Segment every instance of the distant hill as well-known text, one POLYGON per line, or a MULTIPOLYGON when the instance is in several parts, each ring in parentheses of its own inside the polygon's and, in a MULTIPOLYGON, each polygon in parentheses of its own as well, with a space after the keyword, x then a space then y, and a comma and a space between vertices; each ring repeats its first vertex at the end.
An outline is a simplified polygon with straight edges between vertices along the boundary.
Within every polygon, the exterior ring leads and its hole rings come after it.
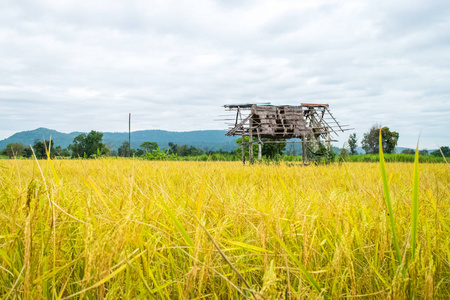
MULTIPOLYGON (((221 149, 226 151, 230 151, 236 149, 236 143, 234 137, 225 136, 226 131, 218 130, 190 131, 188 132, 173 132, 162 130, 144 130, 140 131, 135 131, 131 133, 131 144, 132 148, 138 148, 144 142, 148 141, 153 142, 157 142, 161 148, 167 148, 169 142, 181 145, 185 144, 199 148, 217 151, 221 149)), ((62 133, 55 130, 44 128, 38 128, 34 130, 19 132, 14 134, 8 138, 0 141, 0 149, 3 149, 10 143, 20 142, 26 145, 33 145, 35 140, 50 139, 54 140, 54 145, 65 148, 72 143, 74 138, 83 132, 62 133)), ((103 132, 103 142, 112 150, 116 150, 121 145, 123 141, 128 140, 128 132, 103 132)))
MULTIPOLYGON (((194 147, 216 151, 221 149, 227 151, 231 151, 237 148, 235 137, 224 136, 226 131, 220 130, 211 130, 180 132, 174 132, 162 130, 142 130, 140 131, 135 131, 131 133, 131 146, 136 149, 144 142, 148 141, 153 142, 157 142, 161 148, 168 148, 168 143, 171 142, 180 145, 186 144, 194 147)), ((26 145, 33 145, 37 139, 39 140, 52 138, 55 146, 60 146, 65 148, 71 144, 74 138, 83 132, 62 133, 58 131, 41 127, 34 130, 18 132, 3 140, 0 140, 0 150, 3 149, 10 143, 20 142, 26 145)), ((128 132, 103 132, 103 142, 112 150, 116 150, 121 145, 123 141, 128 140, 128 132)), ((291 145, 287 145, 286 150, 291 152, 295 149, 297 154, 301 153, 301 144, 291 145)), ((407 148, 401 147, 396 147, 396 152, 398 153, 407 148)), ((362 154, 366 152, 359 146, 356 151, 362 154)), ((333 147, 334 152, 339 153, 339 148, 333 147)))

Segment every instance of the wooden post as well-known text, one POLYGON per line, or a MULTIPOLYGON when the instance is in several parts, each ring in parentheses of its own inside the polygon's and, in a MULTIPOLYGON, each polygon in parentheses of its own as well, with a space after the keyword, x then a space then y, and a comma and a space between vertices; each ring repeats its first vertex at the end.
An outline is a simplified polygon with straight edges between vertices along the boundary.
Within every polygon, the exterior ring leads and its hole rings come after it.
POLYGON ((329 160, 331 156, 330 157, 331 153, 331 145, 330 134, 327 130, 326 146, 327 152, 326 151, 326 156, 327 160, 329 160))
POLYGON ((305 135, 302 135, 302 162, 304 166, 307 162, 307 152, 306 143, 306 139, 305 135))
POLYGON ((244 167, 245 165, 245 137, 243 132, 242 135, 242 141, 241 145, 242 151, 242 160, 244 167))
POLYGON ((326 144, 327 152, 330 152, 331 148, 331 143, 330 134, 327 130, 327 135, 325 136, 327 136, 326 140, 326 144))
POLYGON ((262 157, 262 146, 261 142, 258 142, 258 161, 261 161, 262 157))
POLYGON ((253 164, 253 134, 252 130, 253 124, 252 118, 250 118, 249 123, 249 157, 249 163, 252 164, 253 164))

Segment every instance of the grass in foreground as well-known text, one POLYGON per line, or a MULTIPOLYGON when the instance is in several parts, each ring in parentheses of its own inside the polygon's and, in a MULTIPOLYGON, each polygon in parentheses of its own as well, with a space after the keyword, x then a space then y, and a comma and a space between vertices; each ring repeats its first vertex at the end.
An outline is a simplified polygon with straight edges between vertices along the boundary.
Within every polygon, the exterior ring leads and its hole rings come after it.
POLYGON ((386 172, 401 262, 397 255, 383 193, 382 178, 378 164, 353 163, 303 167, 258 165, 244 167, 238 162, 157 162, 100 159, 96 160, 52 161, 0 160, 0 297, 5 298, 150 298, 202 298, 212 299, 258 297, 271 300, 283 295, 294 298, 335 298, 351 296, 385 299, 450 297, 450 172, 447 164, 421 164, 418 188, 417 242, 412 250, 411 228, 414 170, 411 164, 386 163, 386 172))

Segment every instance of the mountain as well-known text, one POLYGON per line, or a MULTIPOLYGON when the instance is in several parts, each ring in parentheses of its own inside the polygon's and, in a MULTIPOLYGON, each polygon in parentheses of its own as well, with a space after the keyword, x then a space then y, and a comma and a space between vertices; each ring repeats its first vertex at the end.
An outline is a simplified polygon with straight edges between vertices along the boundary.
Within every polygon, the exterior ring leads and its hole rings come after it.
MULTIPOLYGON (((180 132, 174 132, 162 130, 143 130, 131 132, 131 146, 136 149, 144 142, 148 141, 153 142, 157 142, 161 148, 168 148, 168 143, 172 142, 179 145, 185 144, 199 148, 217 151, 221 149, 227 151, 235 150, 237 146, 234 137, 225 136, 225 131, 219 130, 211 130, 180 132)), ((0 149, 4 149, 9 143, 14 143, 19 142, 28 145, 33 145, 36 140, 50 139, 51 138, 55 146, 59 146, 65 148, 72 143, 74 138, 83 132, 62 133, 55 130, 44 128, 38 128, 34 130, 18 132, 3 140, 0 140, 0 149)), ((103 132, 103 142, 112 150, 116 150, 124 141, 128 141, 128 132, 103 132)))
MULTIPOLYGON (((131 147, 137 149, 144 142, 148 141, 153 142, 157 142, 161 148, 168 148, 168 143, 172 142, 179 145, 187 144, 198 148, 216 151, 221 149, 227 151, 235 150, 237 147, 235 140, 238 137, 229 137, 224 135, 226 131, 220 130, 211 130, 180 132, 174 132, 162 130, 142 130, 140 131, 135 131, 131 133, 131 147)), ((50 139, 51 138, 55 146, 59 146, 65 148, 71 144, 76 136, 83 132, 62 133, 55 130, 40 127, 34 130, 18 132, 3 140, 0 140, 0 150, 5 148, 10 143, 14 143, 19 142, 28 145, 33 145, 36 140, 50 139)), ((103 142, 112 150, 116 150, 123 142, 128 140, 128 132, 103 132, 103 142)), ((287 144, 286 151, 301 153, 301 148, 300 144, 287 144)), ((401 147, 396 147, 396 152, 398 153, 407 148, 401 147)), ((366 152, 359 146, 356 151, 362 154, 366 152)), ((333 147, 334 152, 339 153, 338 149, 333 147)))
MULTIPOLYGON (((199 148, 216 151, 221 149, 227 151, 235 150, 237 146, 235 140, 237 138, 225 136, 226 131, 220 130, 210 130, 181 132, 174 132, 162 130, 143 130, 139 131, 131 132, 131 146, 136 149, 144 142, 148 141, 155 142, 162 148, 168 148, 168 143, 172 142, 179 145, 183 145, 185 144, 199 148)), ((128 133, 114 133, 104 132, 103 141, 111 149, 116 149, 126 140, 128 140, 128 133)))

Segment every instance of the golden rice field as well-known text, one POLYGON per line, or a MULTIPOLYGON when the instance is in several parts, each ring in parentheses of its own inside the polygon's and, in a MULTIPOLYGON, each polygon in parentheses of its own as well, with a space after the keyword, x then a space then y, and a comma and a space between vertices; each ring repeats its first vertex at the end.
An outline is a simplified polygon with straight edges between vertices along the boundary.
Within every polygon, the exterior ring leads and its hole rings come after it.
POLYGON ((237 162, 168 162, 128 160, 99 159, 41 161, 25 160, 0 160, 0 299, 246 299, 335 299, 342 298, 371 299, 450 299, 450 169, 448 164, 419 164, 417 245, 413 251, 413 163, 391 163, 386 166, 393 216, 388 215, 379 163, 350 163, 303 167, 285 164, 243 166, 237 162), (399 252, 397 253, 391 225, 391 216, 394 221, 399 252))

